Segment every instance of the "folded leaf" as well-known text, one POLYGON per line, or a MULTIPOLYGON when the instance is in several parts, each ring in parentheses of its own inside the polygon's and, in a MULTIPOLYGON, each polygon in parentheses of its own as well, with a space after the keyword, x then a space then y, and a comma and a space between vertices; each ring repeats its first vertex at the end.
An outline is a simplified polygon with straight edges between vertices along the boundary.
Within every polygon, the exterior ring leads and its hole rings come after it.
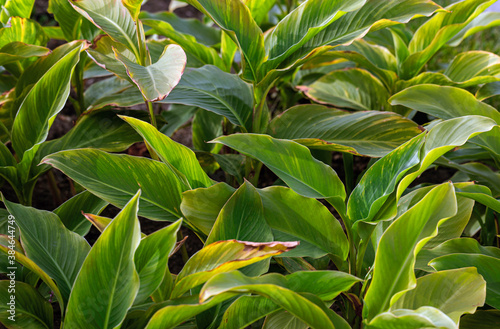
POLYGON ((423 328, 430 329, 434 328, 439 329, 458 329, 454 322, 442 312, 434 307, 425 306, 415 310, 398 310, 390 312, 386 312, 379 315, 365 325, 365 329, 421 329, 423 328))
POLYGON ((101 235, 90 251, 74 284, 68 306, 65 319, 65 328, 78 328, 90 326, 94 328, 113 328, 120 325, 133 302, 139 290, 139 278, 134 265, 134 254, 140 242, 140 228, 137 216, 140 190, 116 217, 101 235))
POLYGON ((21 60, 32 57, 39 57, 44 56, 50 53, 50 50, 44 47, 34 45, 30 45, 20 42, 12 42, 7 44, 0 49, 0 64, 1 66, 15 62, 21 60))

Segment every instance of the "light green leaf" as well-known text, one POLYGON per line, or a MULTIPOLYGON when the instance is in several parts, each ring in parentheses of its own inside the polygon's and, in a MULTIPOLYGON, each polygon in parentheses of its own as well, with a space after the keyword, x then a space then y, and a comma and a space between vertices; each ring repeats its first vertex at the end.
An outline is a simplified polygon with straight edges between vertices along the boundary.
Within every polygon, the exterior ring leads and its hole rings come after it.
POLYGON ((268 242, 273 241, 273 236, 270 228, 267 224, 264 218, 264 211, 261 198, 256 189, 246 180, 245 182, 229 199, 221 210, 205 243, 207 245, 222 240, 236 239, 241 241, 262 242, 268 242))
POLYGON ((277 236, 276 231, 282 232, 289 235, 289 239, 300 240, 301 244, 296 249, 291 251, 284 256, 289 257, 300 257, 304 256, 319 257, 326 253, 333 255, 341 260, 346 260, 349 248, 347 238, 338 220, 333 216, 329 210, 318 201, 298 195, 293 190, 283 187, 273 186, 258 191, 261 196, 264 208, 264 213, 267 223, 274 230, 275 240, 283 240, 282 236, 277 236), (304 250, 307 245, 313 245, 317 250, 313 251, 309 250, 304 250))
POLYGON ((449 41, 483 11, 495 1, 490 0, 465 0, 451 5, 446 8, 448 11, 439 12, 418 28, 409 44, 410 56, 400 65, 399 76, 403 79, 408 79, 413 77, 420 72, 420 71, 430 58, 443 46, 449 41))
POLYGON ((163 100, 178 83, 184 70, 186 63, 186 55, 180 46, 176 45, 167 45, 157 62, 148 66, 142 66, 130 60, 115 49, 114 50, 116 58, 124 65, 130 78, 137 86, 146 100, 151 102, 163 100))
POLYGON ((391 109, 387 101, 390 95, 382 83, 375 77, 368 72, 364 70, 356 68, 351 69, 334 71, 322 77, 307 87, 299 86, 298 88, 306 93, 307 96, 317 102, 329 104, 339 107, 363 111, 375 110, 380 111, 391 109))
POLYGON ((220 273, 231 271, 283 253, 296 247, 298 242, 284 242, 256 243, 232 240, 226 241, 218 241, 205 247, 191 257, 177 277, 174 289, 171 298, 176 298, 182 295, 184 292, 201 284, 220 273))
POLYGON ((243 293, 245 292, 258 294, 266 297, 309 325, 312 328, 322 329, 335 328, 328 316, 321 307, 312 302, 307 298, 291 290, 286 288, 286 278, 277 274, 270 274, 265 276, 253 278, 245 276, 239 272, 234 271, 227 273, 222 273, 209 280, 202 289, 200 293, 200 300, 205 301, 219 294, 230 292, 236 292, 243 293))
POLYGON ((33 287, 23 282, 17 281, 12 286, 10 280, 2 280, 0 283, 0 321, 9 329, 25 328, 42 329, 49 329, 53 328, 53 310, 51 304, 33 287), (14 304, 14 313, 9 312, 12 301, 14 304), (14 315, 15 321, 9 320, 10 315, 14 315), (8 292, 13 286, 16 292, 8 292), (16 298, 11 300, 11 295, 16 298))
POLYGON ((139 278, 134 265, 134 254, 140 242, 140 228, 137 216, 140 190, 116 217, 101 235, 90 251, 74 284, 68 306, 64 323, 66 328, 79 328, 83 327, 102 328, 114 328, 120 325, 133 302, 139 290, 139 278))
POLYGON ((482 101, 488 98, 495 96, 500 95, 500 82, 496 81, 498 82, 492 82, 484 85, 477 91, 476 95, 475 95, 478 100, 482 101))
POLYGON ((308 325, 287 311, 281 310, 267 316, 262 329, 276 329, 280 328, 297 329, 307 329, 308 325))
POLYGON ((16 222, 20 228, 23 247, 27 256, 52 278, 56 281, 63 297, 66 302, 69 298, 72 287, 84 260, 90 249, 88 242, 81 236, 67 229, 56 214, 9 202, 4 197, 3 201, 6 207, 12 215, 16 218, 16 222), (68 253, 71 253, 72 257, 68 257, 68 253), (58 241, 57 245, 53 241, 58 241))
MULTIPOLYGON (((20 105, 12 127, 12 142, 17 155, 21 159, 21 164, 25 181, 27 180, 26 176, 30 165, 40 144, 47 138, 49 129, 57 114, 64 106, 68 95, 69 97, 71 76, 74 69, 79 60, 81 51, 87 47, 86 42, 76 41, 59 47, 48 56, 41 59, 30 67, 30 71, 44 68, 44 66, 49 66, 40 78, 26 89, 17 89, 22 90, 23 94, 18 100, 20 105)), ((29 76, 24 82, 26 86, 30 81, 29 76)), ((17 88, 21 87, 24 83, 18 82, 17 88)))
POLYGON ((276 0, 244 0, 245 5, 249 8, 252 15, 252 16, 258 25, 262 24, 267 18, 270 11, 272 9, 276 2, 276 0))
POLYGON ((475 314, 471 315, 465 315, 461 320, 460 325, 460 329, 497 329, 500 325, 500 311, 496 310, 478 310, 475 314))
POLYGON ((162 282, 168 263, 169 257, 175 246, 176 240, 176 235, 182 224, 182 219, 143 238, 140 243, 134 255, 134 263, 139 276, 140 286, 139 290, 135 298, 136 302, 142 302, 156 290, 162 282))
MULTIPOLYGON (((126 57, 131 61, 135 61, 135 55, 127 48, 122 44, 115 41, 110 37, 106 35, 100 35, 93 43, 93 48, 87 49, 87 53, 92 60, 101 68, 107 70, 120 78, 128 81, 132 84, 133 83, 127 73, 126 67, 115 57, 114 49, 116 49, 121 55, 126 57)), ((139 101, 143 103, 143 98, 139 96, 139 101)))
POLYGON ((220 149, 215 146, 222 146, 208 143, 210 141, 222 135, 223 133, 223 125, 222 127, 223 118, 219 115, 212 112, 207 111, 200 109, 196 113, 193 119, 192 124, 192 133, 193 147, 201 151, 217 153, 220 149))
POLYGON ((234 193, 235 189, 225 183, 222 182, 207 188, 201 188, 185 191, 182 198, 181 209, 182 213, 188 222, 207 236, 209 235, 220 211, 231 196, 234 193))
POLYGON ((277 26, 265 37, 266 61, 259 70, 262 77, 271 69, 278 67, 280 63, 302 47, 315 36, 348 12, 352 12, 360 8, 365 2, 365 0, 330 1, 314 0, 310 0, 304 2, 292 11, 279 22, 277 26))
POLYGON ((498 280, 498 274, 500 270, 500 258, 490 256, 481 254, 461 253, 454 253, 439 257, 431 261, 429 265, 439 271, 474 266, 487 282, 486 289, 486 303, 494 308, 499 309, 500 307, 500 284, 498 280))
POLYGON ((53 211, 60 219, 63 224, 70 230, 84 237, 88 232, 91 225, 85 218, 82 212, 95 214, 99 214, 108 204, 107 202, 95 196, 87 191, 83 191, 70 199, 53 211))
POLYGON ((134 20, 135 21, 137 21, 140 11, 141 6, 144 1, 142 0, 122 0, 123 5, 128 9, 130 13, 134 20))
POLYGON ((457 208, 453 185, 448 183, 434 188, 418 203, 392 223, 382 236, 378 245, 374 264, 373 279, 365 297, 365 306, 363 310, 364 317, 369 321, 379 314, 389 310, 394 303, 404 291, 414 288, 416 281, 414 270, 415 259, 416 255, 426 242, 437 234, 437 230, 443 220, 456 214, 457 208))
POLYGON ((103 31, 116 42, 123 44, 134 54, 136 58, 140 58, 138 39, 136 32, 136 24, 133 19, 128 10, 126 9, 121 0, 69 0, 75 10, 103 31))
POLYGON ((486 295, 486 283, 478 273, 476 268, 471 267, 461 269, 442 271, 430 274, 417 279, 415 288, 406 292, 391 306, 391 310, 404 309, 415 310, 424 306, 429 306, 437 308, 448 316, 457 324, 464 313, 474 313, 478 307, 483 306, 486 295))
MULTIPOLYGON (((48 274, 42 270, 38 265, 27 257, 22 253, 15 251, 14 255, 16 262, 22 265, 29 270, 33 272, 40 277, 45 284, 49 287, 54 294, 58 301, 62 312, 64 312, 65 303, 58 287, 48 274)), ((9 252, 11 249, 1 244, 0 245, 0 252, 6 255, 10 255, 9 252)))
POLYGON ((471 35, 484 30, 500 25, 500 14, 496 11, 487 11, 483 12, 476 17, 464 28, 449 41, 448 44, 453 47, 457 46, 466 38, 471 35))
POLYGON ((425 134, 420 134, 394 150, 382 158, 369 168, 363 176, 356 187, 351 194, 347 206, 347 213, 352 223, 360 220, 369 221, 373 220, 384 204, 397 187, 399 181, 408 171, 419 163, 419 152, 425 141, 425 134))
POLYGON ((281 308, 276 303, 262 296, 241 296, 227 308, 223 316, 219 329, 242 329, 246 328, 251 324, 259 319, 276 311, 281 308))
POLYGON ((173 170, 177 170, 184 174, 191 188, 206 187, 213 185, 213 182, 203 170, 200 165, 193 151, 181 144, 174 141, 165 135, 161 133, 151 125, 143 121, 127 116, 119 116, 132 126, 144 139, 153 149, 163 162, 165 162, 169 167, 173 167, 173 170))
POLYGON ((50 49, 43 47, 34 45, 30 45, 20 42, 12 42, 7 44, 0 49, 0 66, 8 64, 28 58, 33 57, 39 57, 44 56, 50 53, 50 49))
POLYGON ((325 198, 332 199, 334 203, 342 202, 346 196, 344 186, 333 169, 325 164, 313 158, 309 150, 305 147, 292 141, 276 139, 266 135, 252 134, 235 134, 228 136, 223 136, 218 138, 214 141, 225 145, 262 162, 287 184, 291 188, 296 192, 301 195, 312 198, 325 198))
POLYGON ((55 20, 57 21, 64 35, 64 38, 69 42, 78 39, 82 37, 87 40, 93 40, 99 31, 98 28, 89 21, 80 15, 67 0, 49 0, 48 12, 54 15, 55 20))
POLYGON ((179 172, 175 173, 167 165, 150 159, 125 155, 115 155, 92 149, 82 149, 58 152, 47 157, 41 162, 49 164, 60 170, 100 198, 118 207, 123 208, 127 202, 134 194, 137 189, 141 188, 143 192, 141 196, 142 205, 139 214, 152 219, 174 221, 183 216, 180 214, 181 193, 188 189, 187 185, 178 179, 183 175, 179 172))
POLYGON ((177 87, 173 89, 168 98, 161 102, 168 103, 190 105, 199 107, 226 117, 231 123, 241 126, 250 131, 253 111, 253 91, 252 86, 244 82, 236 75, 224 72, 216 67, 208 65, 198 69, 188 70, 183 76, 177 87))
POLYGON ((222 0, 218 1, 204 0, 187 0, 187 2, 211 18, 224 32, 228 34, 231 38, 240 48, 244 61, 243 65, 244 77, 255 81, 257 78, 257 70, 264 58, 264 38, 261 30, 253 19, 250 11, 241 0, 222 0))
MULTIPOLYGON (((455 82, 465 82, 481 76, 494 76, 500 73, 500 56, 486 51, 467 51, 456 56, 444 72, 445 75, 455 82)), ((495 77, 492 81, 496 81, 495 77)))
POLYGON ((454 322, 441 311, 432 307, 425 306, 415 310, 398 310, 391 312, 386 312, 379 315, 370 322, 365 325, 365 329, 435 329, 458 329, 454 322))
POLYGON ((0 48, 2 48, 6 45, 12 42, 20 42, 31 45, 45 46, 48 41, 48 38, 40 24, 35 21, 25 18, 15 17, 10 18, 10 22, 9 26, 0 29, 0 48))
POLYGON ((310 148, 352 153, 358 155, 365 155, 373 157, 380 157, 385 155, 421 132, 417 125, 412 121, 390 112, 383 112, 375 111, 351 113, 318 105, 299 105, 291 108, 271 121, 268 129, 274 138, 291 139, 310 148))

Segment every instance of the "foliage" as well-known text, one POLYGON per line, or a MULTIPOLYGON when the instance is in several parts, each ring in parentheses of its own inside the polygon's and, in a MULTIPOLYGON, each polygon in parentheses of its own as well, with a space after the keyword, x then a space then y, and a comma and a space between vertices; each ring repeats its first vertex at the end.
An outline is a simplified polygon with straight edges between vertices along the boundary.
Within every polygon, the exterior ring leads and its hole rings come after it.
MULTIPOLYGON (((0 139, 0 174, 4 187, 2 199, 5 209, 0 209, 0 322, 8 328, 54 328, 54 314, 61 319, 61 328, 382 328, 497 328, 500 311, 500 257, 498 221, 500 210, 500 113, 484 100, 499 93, 500 57, 482 50, 462 51, 436 72, 427 70, 443 50, 449 52, 472 34, 500 25, 498 14, 484 11, 493 0, 463 0, 443 8, 429 0, 260 1, 256 0, 187 0, 199 13, 200 20, 182 18, 173 12, 151 13, 141 10, 142 0, 50 0, 49 8, 58 26, 42 26, 30 17, 34 1, 0 1, 0 139), (53 181, 54 170, 61 171, 79 192, 51 212, 31 207, 35 185, 44 173, 53 181), (62 111, 73 113, 76 124, 60 138, 50 139, 48 133, 62 111), (427 170, 440 167, 455 172, 448 182, 424 180, 427 170), (194 233, 203 246, 189 257, 182 231, 194 233), (191 125, 193 147, 174 141, 173 133, 191 125), (143 141, 150 157, 124 153, 131 145, 143 141), (17 318, 13 322, 8 307, 14 281, 17 318), (179 249, 183 257, 182 269, 173 273, 173 256, 179 249), (354 161, 367 164, 357 178, 354 161), (108 204, 122 210, 109 219, 108 204), (143 229, 152 221, 160 228, 151 233, 143 229), (12 281, 8 275, 14 267, 16 275, 12 281), (48 39, 60 39, 58 48, 48 39)), ((173 7, 187 5, 174 0, 173 7)))

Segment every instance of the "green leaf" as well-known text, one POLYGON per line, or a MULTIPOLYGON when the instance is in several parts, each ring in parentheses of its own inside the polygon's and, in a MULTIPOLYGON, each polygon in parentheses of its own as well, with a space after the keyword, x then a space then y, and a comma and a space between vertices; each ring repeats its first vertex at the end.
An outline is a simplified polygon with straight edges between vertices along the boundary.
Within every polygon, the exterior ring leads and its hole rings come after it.
POLYGON ((475 314, 469 315, 465 315, 461 320, 460 325, 460 329, 494 329, 500 326, 500 311, 496 310, 478 310, 475 314))
POLYGON ((79 328, 83 327, 102 328, 114 328, 120 325, 133 302, 139 290, 139 278, 134 265, 134 254, 140 242, 140 228, 137 216, 140 190, 115 218, 102 234, 92 248, 84 262, 73 287, 65 319, 65 328, 79 328))
POLYGON ((222 182, 207 188, 201 188, 185 191, 182 198, 181 209, 182 213, 188 222, 207 236, 209 235, 220 211, 231 196, 234 193, 235 189, 225 183, 222 182))
POLYGON ((266 317, 263 327, 263 329, 276 329, 280 328, 299 329, 307 329, 308 325, 293 315, 288 312, 289 311, 280 310, 266 317))
POLYGON ((225 65, 215 49, 209 47, 197 42, 194 37, 177 32, 170 24, 164 21, 151 19, 142 20, 144 24, 153 28, 155 32, 168 38, 179 45, 188 53, 192 55, 204 65, 208 64, 217 66, 221 69, 225 69, 225 65))
MULTIPOLYGON (((166 303, 168 305, 155 312, 147 324, 146 329, 184 328, 178 325, 190 319, 199 314, 216 306, 237 295, 233 293, 223 294, 212 299, 206 302, 200 302, 198 296, 190 296, 168 301, 166 303)), ((193 327, 186 327, 191 329, 198 328, 195 324, 193 327)), ((164 304, 156 304, 160 306, 164 304)))
POLYGON ((30 45, 20 42, 12 42, 7 44, 0 49, 0 64, 1 66, 32 57, 39 57, 44 56, 50 53, 50 49, 43 47, 34 45, 30 45))
POLYGON ((128 11, 123 4, 121 0, 69 0, 75 10, 103 31, 116 42, 123 44, 134 54, 136 58, 140 58, 138 39, 136 32, 136 24, 128 11))
POLYGON ((60 170, 98 197, 118 207, 123 208, 127 202, 134 194, 137 189, 142 188, 140 215, 153 219, 160 220, 174 221, 183 216, 180 214, 181 193, 188 189, 187 185, 178 179, 183 175, 179 172, 175 173, 167 165, 150 159, 125 155, 114 155, 92 149, 82 149, 58 152, 47 157, 41 162, 49 164, 60 170))
POLYGON ((11 16, 12 17, 30 18, 31 14, 35 1, 33 0, 19 0, 15 1, 7 0, 2 2, 2 8, 0 18, 0 23, 6 24, 11 16))
POLYGON ((91 224, 87 221, 82 212, 87 213, 99 214, 108 204, 106 201, 104 201, 87 191, 83 191, 70 199, 53 211, 60 219, 62 223, 66 226, 66 228, 84 237, 89 231, 91 224))
POLYGON ((491 306, 497 309, 500 309, 500 284, 498 281, 498 274, 500 270, 500 258, 479 254, 453 253, 455 254, 444 255, 433 260, 428 264, 439 271, 473 266, 477 268, 477 270, 483 277, 487 283, 486 288, 486 303, 491 306))
POLYGON ((373 276, 371 284, 364 299, 365 305, 363 312, 365 318, 370 321, 377 315, 388 310, 404 291, 414 288, 416 280, 414 273, 415 256, 426 242, 437 234, 437 230, 443 219, 456 215, 457 207, 453 184, 447 183, 434 188, 418 203, 393 222, 385 232, 379 242, 375 258, 373 276))
POLYGON ((483 12, 476 17, 464 28, 449 41, 448 44, 453 47, 457 46, 466 38, 471 35, 484 30, 500 25, 500 16, 498 12, 493 10, 494 11, 489 11, 483 12))
POLYGON ((262 199, 264 209, 264 213, 267 223, 274 230, 275 240, 283 240, 281 236, 277 237, 276 230, 289 235, 289 239, 300 240, 301 244, 294 250, 287 253, 285 257, 300 257, 304 256, 319 257, 327 253, 335 256, 342 260, 346 260, 349 248, 347 238, 339 221, 333 216, 329 210, 318 201, 298 195, 293 190, 283 187, 273 186, 258 191, 262 199), (318 250, 305 250, 306 245, 312 245, 318 250), (314 214, 313 218, 310 214, 314 214))
POLYGON ((275 68, 288 57, 302 47, 315 36, 348 12, 354 11, 360 8, 365 2, 364 0, 332 1, 310 0, 304 2, 282 19, 276 26, 266 37, 265 41, 266 57, 266 61, 260 69, 260 75, 263 76, 271 69, 275 68))
POLYGON ((53 328, 53 310, 51 304, 45 300, 35 288, 23 282, 17 281, 12 285, 10 280, 2 280, 0 283, 0 321, 8 328, 22 328, 45 329, 49 329, 53 328), (9 312, 12 301, 14 304, 14 314, 9 312), (12 314, 14 321, 8 319, 12 314), (15 292, 8 292, 14 287, 15 292), (16 297, 13 300, 11 296, 16 297))
POLYGON ((16 17, 10 18, 10 22, 9 26, 0 29, 0 48, 2 48, 6 45, 12 42, 20 42, 31 45, 45 46, 48 41, 48 38, 40 24, 35 21, 26 18, 16 17))
POLYGON ((291 188, 296 192, 301 195, 312 198, 328 198, 340 202, 344 200, 346 196, 344 186, 333 169, 325 164, 313 158, 310 152, 306 147, 292 141, 276 139, 266 135, 252 134, 234 134, 229 136, 223 136, 218 138, 214 141, 225 145, 262 162, 287 184, 291 188))
POLYGON ((244 267, 262 260, 278 255, 294 248, 299 244, 296 242, 282 242, 256 243, 232 240, 226 241, 219 241, 206 246, 191 257, 177 277, 174 289, 171 298, 176 298, 180 296, 188 290, 204 283, 211 278, 220 273, 226 272, 244 267))
POLYGON ((206 143, 222 135, 223 133, 223 125, 222 127, 223 118, 219 115, 212 112, 207 111, 200 109, 196 113, 193 119, 192 124, 192 132, 193 148, 203 151, 217 153, 219 149, 214 146, 221 146, 208 143, 206 143))
POLYGON ((453 321, 438 309, 431 307, 425 306, 415 310, 398 310, 391 312, 386 312, 379 315, 370 322, 365 325, 365 329, 423 329, 421 328, 429 329, 433 328, 440 329, 457 329, 457 327, 453 321))
POLYGON ((173 89, 168 98, 161 102, 166 103, 190 105, 199 107, 226 117, 231 123, 241 126, 250 131, 253 111, 253 91, 252 86, 244 82, 236 75, 224 72, 214 66, 207 66, 197 69, 188 70, 183 76, 177 87, 173 89))
POLYGON ((377 110, 380 111, 391 109, 387 101, 389 97, 389 93, 381 82, 367 71, 356 68, 334 71, 322 77, 307 87, 299 86, 298 88, 306 93, 307 96, 317 102, 329 104, 340 107, 363 111, 377 110))
POLYGON ((267 224, 264 218, 264 211, 261 198, 256 189, 247 180, 229 199, 222 208, 205 243, 207 245, 217 241, 233 239, 242 241, 261 242, 269 242, 273 241, 273 236, 270 228, 267 224))
POLYGON ((496 81, 498 82, 494 82, 483 85, 477 92, 475 96, 478 100, 482 101, 488 98, 495 96, 500 95, 500 82, 496 81))
POLYGON ((264 50, 264 37, 262 31, 252 17, 250 10, 245 5, 241 0, 222 0, 218 1, 204 0, 187 0, 187 2, 211 18, 224 32, 228 34, 235 43, 239 46, 244 60, 243 67, 244 77, 254 81, 257 79, 258 72, 257 71, 258 67, 264 59, 265 55, 264 50))
POLYGON ((15 218, 18 225, 21 231, 22 242, 26 255, 51 277, 55 280, 65 301, 69 299, 72 287, 84 260, 90 249, 88 242, 81 236, 69 230, 63 225, 58 216, 53 213, 32 208, 9 202, 4 197, 3 201, 6 207, 15 218), (72 257, 68 257, 68 253, 71 253, 72 257))
POLYGON ((176 45, 167 45, 157 62, 148 66, 142 66, 129 59, 118 51, 114 49, 116 58, 126 67, 127 73, 130 78, 137 86, 146 100, 151 102, 163 100, 178 83, 184 70, 186 63, 186 55, 180 46, 176 45))
POLYGON ((143 2, 143 0, 122 0, 123 5, 128 9, 130 13, 134 20, 135 21, 137 21, 140 11, 141 6, 143 2))
MULTIPOLYGON (((54 294, 58 301, 62 312, 64 312, 65 303, 61 295, 61 293, 58 287, 48 274, 42 270, 38 265, 27 257, 22 253, 15 251, 14 255, 16 262, 22 265, 42 279, 42 280, 51 290, 54 294)), ((10 248, 0 244, 0 252, 6 255, 10 256, 9 252, 10 248)))
POLYGON ((270 11, 274 6, 276 2, 276 0, 244 0, 245 5, 249 8, 252 15, 252 16, 257 24, 260 25, 266 20, 270 11))
MULTIPOLYGON (((127 73, 126 67, 115 57, 114 49, 118 51, 121 55, 127 57, 130 61, 135 61, 135 55, 127 48, 122 44, 115 41, 110 37, 106 35, 99 35, 93 43, 93 47, 87 50, 87 53, 99 67, 109 71, 118 77, 133 83, 127 73)), ((143 103, 143 98, 139 96, 139 101, 143 103)))
POLYGON ((263 317, 272 313, 280 309, 278 305, 272 301, 262 296, 241 296, 227 308, 223 316, 219 329, 243 329, 248 327, 249 325, 263 317))
POLYGON ((144 139, 153 149, 163 162, 184 174, 189 183, 191 188, 206 187, 213 185, 213 182, 203 170, 200 165, 193 151, 181 144, 174 141, 165 135, 161 133, 151 125, 145 122, 132 117, 120 116, 120 117, 132 126, 144 139))
POLYGON ((494 2, 491 0, 467 0, 450 5, 446 8, 448 11, 439 12, 418 28, 409 44, 410 56, 400 65, 399 76, 403 79, 408 79, 413 77, 420 72, 420 71, 430 58, 443 46, 484 10, 494 2))
POLYGON ((358 155, 365 155, 373 157, 382 157, 405 142, 422 132, 415 123, 394 113, 374 111, 350 113, 318 105, 299 105, 291 108, 271 121, 268 129, 274 138, 291 139, 310 148, 352 153, 358 155))
POLYGON ((134 263, 139 276, 140 286, 139 290, 135 299, 138 302, 142 302, 156 290, 162 282, 168 263, 169 257, 175 246, 176 240, 176 235, 182 224, 182 219, 168 226, 153 233, 142 239, 134 255, 134 263))
POLYGON ((478 307, 483 306, 486 295, 486 283, 476 269, 472 268, 467 268, 437 272, 421 277, 417 279, 415 288, 406 292, 392 305, 391 310, 404 309, 415 310, 424 306, 429 306, 437 308, 448 316, 457 324, 464 313, 474 313, 478 307))
POLYGON ((347 213, 352 223, 360 220, 369 221, 373 220, 379 211, 398 185, 398 182, 408 171, 419 163, 419 151, 424 144, 425 140, 425 134, 420 134, 391 152, 382 158, 369 168, 363 176, 356 187, 351 194, 347 206, 347 213))
POLYGON ((190 120, 195 113, 198 108, 193 106, 188 106, 176 104, 172 104, 167 111, 161 111, 162 118, 168 123, 158 130, 167 136, 172 136, 174 132, 190 120))
MULTIPOLYGON (((464 52, 456 56, 444 72, 445 75, 455 82, 464 82, 469 81, 472 79, 477 79, 482 76, 492 76, 491 82, 497 79, 493 77, 500 73, 500 56, 486 51, 467 51, 469 52, 464 52)), ((490 82, 490 81, 481 81, 481 83, 490 82)))
POLYGON ((330 319, 323 309, 308 299, 293 291, 286 288, 286 278, 277 274, 270 274, 265 276, 253 278, 245 276, 239 272, 234 271, 227 273, 222 273, 209 280, 202 289, 200 293, 200 300, 205 301, 219 294, 228 292, 253 293, 261 295, 266 297, 309 325, 312 328, 322 329, 331 328, 335 328, 330 319))
MULTIPOLYGON (((41 59, 30 67, 29 71, 38 69, 50 65, 40 78, 26 89, 17 89, 23 91, 23 95, 19 98, 20 106, 14 121, 12 129, 12 143, 18 157, 22 158, 21 162, 24 178, 26 180, 27 171, 41 143, 47 138, 49 129, 57 114, 64 106, 70 91, 71 76, 74 69, 79 60, 81 51, 87 46, 85 42, 76 41, 71 43, 66 44, 53 51, 50 55, 41 59)), ((22 87, 22 82, 18 82, 17 88, 22 87)), ((27 78, 26 85, 30 78, 27 78)))
POLYGON ((90 113, 81 118, 73 128, 62 137, 58 139, 48 141, 41 144, 36 157, 36 162, 38 165, 39 160, 46 156, 62 150, 85 148, 94 148, 109 152, 121 152, 127 149, 133 144, 141 141, 140 135, 136 133, 133 128, 118 117, 116 111, 99 111, 90 113))

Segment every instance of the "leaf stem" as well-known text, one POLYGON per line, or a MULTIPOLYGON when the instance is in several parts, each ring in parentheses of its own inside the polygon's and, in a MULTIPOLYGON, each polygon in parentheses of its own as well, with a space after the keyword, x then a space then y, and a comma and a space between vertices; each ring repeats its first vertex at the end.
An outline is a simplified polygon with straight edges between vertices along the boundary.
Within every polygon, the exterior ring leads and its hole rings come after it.
POLYGON ((353 189, 354 185, 354 176, 353 159, 353 155, 350 153, 343 153, 343 162, 345 174, 346 186, 346 192, 348 197, 351 193, 353 189))

